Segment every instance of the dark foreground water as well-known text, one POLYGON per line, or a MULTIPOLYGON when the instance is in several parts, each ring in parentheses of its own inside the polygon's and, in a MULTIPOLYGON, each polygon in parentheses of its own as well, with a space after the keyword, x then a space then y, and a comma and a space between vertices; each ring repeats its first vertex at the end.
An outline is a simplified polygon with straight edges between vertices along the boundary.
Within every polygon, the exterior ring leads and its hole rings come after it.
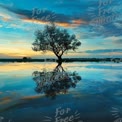
POLYGON ((117 63, 119 64, 113 63, 65 63, 61 66, 56 67, 57 63, 51 63, 1 63, 0 66, 0 122, 122 122, 122 67, 122 63, 117 63))

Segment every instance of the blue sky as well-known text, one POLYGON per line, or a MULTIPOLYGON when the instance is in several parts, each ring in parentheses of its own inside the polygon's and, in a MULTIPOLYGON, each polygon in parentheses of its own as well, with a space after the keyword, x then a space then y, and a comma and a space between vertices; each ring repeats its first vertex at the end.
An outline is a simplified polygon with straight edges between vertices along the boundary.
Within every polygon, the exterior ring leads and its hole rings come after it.
POLYGON ((35 40, 34 33, 37 29, 43 29, 44 25, 49 24, 49 21, 54 21, 57 26, 67 29, 70 34, 75 34, 82 44, 80 48, 75 52, 71 51, 63 57, 101 57, 122 57, 122 12, 121 14, 122 8, 122 2, 118 0, 44 0, 46 1, 40 0, 0 0, 0 54, 0 58, 21 58, 24 56, 35 58, 40 58, 55 57, 53 53, 49 52, 45 54, 41 52, 36 52, 32 51, 32 43, 35 40))

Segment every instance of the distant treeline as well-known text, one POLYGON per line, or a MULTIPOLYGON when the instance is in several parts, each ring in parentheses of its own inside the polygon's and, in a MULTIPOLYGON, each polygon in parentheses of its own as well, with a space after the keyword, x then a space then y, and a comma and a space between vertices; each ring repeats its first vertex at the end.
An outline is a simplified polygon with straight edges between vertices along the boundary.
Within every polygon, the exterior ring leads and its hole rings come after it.
MULTIPOLYGON (((117 63, 122 62, 122 58, 65 58, 64 57, 63 62, 113 62, 117 63)), ((31 59, 0 59, 0 62, 55 62, 58 60, 54 59, 33 59, 29 58, 31 59)))

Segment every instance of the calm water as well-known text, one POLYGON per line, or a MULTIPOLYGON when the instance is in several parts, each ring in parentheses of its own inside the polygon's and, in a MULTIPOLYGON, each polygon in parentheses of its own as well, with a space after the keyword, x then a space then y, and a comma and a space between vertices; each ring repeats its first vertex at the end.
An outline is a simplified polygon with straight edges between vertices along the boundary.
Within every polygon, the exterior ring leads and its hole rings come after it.
POLYGON ((76 63, 64 63, 62 66, 56 67, 57 63, 51 63, 0 63, 0 122, 72 122, 116 122, 122 122, 122 71, 122 63, 76 63))

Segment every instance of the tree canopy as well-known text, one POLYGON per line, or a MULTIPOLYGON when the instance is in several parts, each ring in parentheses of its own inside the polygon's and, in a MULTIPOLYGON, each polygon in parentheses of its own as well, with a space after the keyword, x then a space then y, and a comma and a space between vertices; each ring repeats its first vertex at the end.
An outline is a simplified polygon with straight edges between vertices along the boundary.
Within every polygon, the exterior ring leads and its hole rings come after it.
POLYGON ((55 26, 57 25, 54 24, 50 24, 52 25, 47 25, 45 26, 43 31, 41 30, 37 30, 35 33, 36 38, 32 45, 33 45, 32 49, 35 51, 41 51, 45 52, 47 51, 51 51, 57 56, 59 60, 62 60, 62 58, 61 58, 64 53, 70 50, 71 50, 75 51, 81 44, 81 43, 78 39, 77 40, 75 35, 70 35, 67 31, 66 29, 61 29, 55 26))

